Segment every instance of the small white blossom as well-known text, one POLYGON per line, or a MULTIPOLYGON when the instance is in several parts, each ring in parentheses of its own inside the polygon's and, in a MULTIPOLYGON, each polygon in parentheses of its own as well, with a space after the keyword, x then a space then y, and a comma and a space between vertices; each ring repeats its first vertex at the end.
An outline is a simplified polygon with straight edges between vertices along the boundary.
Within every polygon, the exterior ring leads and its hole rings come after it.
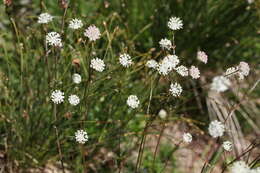
POLYGON ((180 66, 179 66, 174 70, 178 71, 176 72, 182 76, 188 76, 189 72, 188 68, 182 65, 180 66))
POLYGON ((69 28, 76 30, 84 26, 83 25, 83 24, 81 20, 79 19, 75 19, 77 18, 73 19, 69 22, 69 28))
POLYGON ((239 70, 235 67, 231 67, 226 70, 225 75, 226 77, 230 77, 236 75, 238 71, 239 70))
POLYGON ((137 96, 135 95, 130 95, 127 100, 127 105, 130 107, 134 109, 138 107, 140 102, 137 96))
POLYGON ((232 151, 233 146, 232 142, 228 141, 224 141, 222 145, 224 149, 224 150, 228 151, 232 151))
POLYGON ((132 64, 132 60, 130 55, 125 53, 123 54, 121 54, 119 58, 119 61, 122 66, 127 67, 131 66, 132 64))
POLYGON ((49 32, 46 36, 46 43, 51 46, 62 47, 61 37, 59 33, 55 32, 49 32))
POLYGON ((183 28, 183 23, 181 19, 177 17, 171 17, 169 21, 168 20, 168 24, 167 24, 170 29, 174 30, 178 30, 183 28))
POLYGON ((200 76, 200 72, 198 68, 194 66, 190 66, 192 67, 189 69, 190 76, 194 79, 198 79, 200 76))
POLYGON ((105 64, 103 60, 98 58, 95 58, 91 60, 91 62, 90 67, 94 69, 99 72, 102 72, 105 68, 105 64))
POLYGON ((179 58, 175 55, 169 55, 165 57, 164 58, 160 64, 159 64, 157 69, 159 73, 159 74, 166 75, 170 73, 179 63, 179 58))
POLYGON ((148 60, 146 64, 147 67, 150 68, 156 69, 158 67, 158 63, 154 60, 148 60))
POLYGON ((223 76, 217 76, 215 77, 214 77, 212 82, 211 84, 211 88, 209 89, 219 92, 223 92, 227 90, 228 90, 228 89, 231 85, 231 83, 229 79, 223 76))
POLYGON ((182 89, 181 85, 176 82, 173 84, 173 82, 170 86, 170 90, 171 94, 175 97, 179 97, 181 94, 183 90, 182 89))
POLYGON ((82 130, 77 130, 75 133, 75 138, 78 143, 83 144, 88 141, 88 135, 86 131, 82 130))
POLYGON ((209 130, 209 134, 214 138, 220 137, 223 136, 223 135, 225 131, 225 127, 223 123, 219 121, 215 120, 211 122, 208 129, 209 130))
POLYGON ((189 133, 184 133, 183 136, 183 141, 187 143, 193 142, 192 141, 192 135, 189 133))
POLYGON ((161 48, 164 49, 170 50, 172 48, 172 44, 171 41, 165 38, 166 39, 161 39, 159 43, 161 48))
POLYGON ((75 84, 79 84, 80 83, 82 79, 80 74, 75 73, 75 74, 72 75, 72 79, 75 84))
POLYGON ((244 79, 244 77, 249 75, 250 69, 249 65, 248 64, 248 63, 242 61, 238 66, 239 74, 239 79, 242 79, 240 80, 244 79))
POLYGON ((69 103, 74 106, 78 105, 80 101, 79 97, 76 95, 70 95, 68 99, 69 103))
POLYGON ((56 91, 53 91, 51 95, 51 99, 55 104, 59 104, 63 102, 64 100, 64 93, 63 92, 59 90, 54 90, 56 91))
POLYGON ((250 169, 248 165, 243 161, 238 161, 234 163, 233 164, 231 167, 231 173, 250 173, 250 169))
POLYGON ((99 29, 94 25, 93 25, 91 26, 90 26, 85 30, 84 35, 90 39, 90 41, 95 41, 100 38, 101 34, 99 29))
POLYGON ((163 109, 161 109, 158 114, 161 119, 165 119, 167 115, 167 112, 163 109))
POLYGON ((203 51, 198 51, 197 54, 197 59, 202 62, 206 64, 208 60, 208 58, 207 54, 203 51))
POLYGON ((43 13, 39 15, 38 18, 38 23, 42 24, 46 24, 52 21, 53 19, 53 18, 50 14, 46 13, 43 13))

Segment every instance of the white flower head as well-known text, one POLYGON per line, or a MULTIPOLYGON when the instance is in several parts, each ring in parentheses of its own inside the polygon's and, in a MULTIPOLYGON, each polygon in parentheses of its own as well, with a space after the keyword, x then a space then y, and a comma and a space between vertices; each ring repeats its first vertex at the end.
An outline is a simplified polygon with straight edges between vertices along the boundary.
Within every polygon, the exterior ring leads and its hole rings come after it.
POLYGON ((239 74, 239 79, 242 79, 240 80, 244 79, 244 77, 249 75, 250 69, 249 65, 248 64, 248 63, 242 61, 238 66, 239 74))
POLYGON ((226 70, 225 75, 226 77, 230 77, 236 75, 238 71, 239 70, 235 67, 231 67, 226 70))
POLYGON ((75 133, 75 138, 78 143, 83 144, 88 141, 88 135, 86 131, 82 130, 77 130, 75 133))
POLYGON ((165 119, 167 115, 167 112, 163 109, 161 109, 158 114, 161 119, 165 119))
POLYGON ((79 84, 82 80, 81 75, 76 73, 72 75, 72 79, 75 84, 79 84))
POLYGON ((51 46, 60 47, 62 47, 61 37, 59 33, 55 32, 49 32, 46 36, 46 43, 51 46))
POLYGON ((179 83, 175 82, 174 84, 172 83, 171 83, 169 92, 170 91, 172 95, 172 96, 177 97, 179 97, 181 94, 183 90, 182 89, 181 85, 179 83))
POLYGON ((135 95, 130 95, 127 100, 127 105, 130 107, 134 109, 138 107, 140 102, 137 96, 135 95))
POLYGON ((154 60, 148 60, 146 64, 147 67, 149 68, 156 69, 158 67, 158 63, 154 60))
POLYGON ((176 69, 175 67, 176 72, 182 76, 188 76, 189 72, 188 68, 182 65, 180 67, 179 65, 176 69))
POLYGON ((69 28, 76 30, 84 26, 83 25, 83 24, 81 20, 79 19, 75 19, 77 18, 73 19, 69 22, 69 28))
POLYGON ((200 76, 200 72, 198 68, 194 66, 190 66, 192 67, 189 69, 190 76, 194 79, 198 79, 200 76))
POLYGON ((207 54, 203 51, 198 51, 197 54, 197 59, 202 62, 206 64, 208 60, 208 58, 207 54))
POLYGON ((157 69, 159 73, 159 74, 166 75, 170 73, 179 63, 180 62, 178 57, 175 55, 169 55, 165 57, 164 58, 161 63, 160 62, 157 69))
POLYGON ((232 151, 233 146, 232 142, 228 141, 224 141, 222 145, 222 146, 224 149, 224 150, 228 151, 232 151))
POLYGON ((76 95, 70 95, 68 99, 69 103, 74 106, 78 105, 80 101, 79 97, 76 95))
POLYGON ((94 25, 89 26, 86 30, 85 29, 84 35, 90 39, 90 41, 95 41, 100 38, 101 34, 99 29, 94 25))
POLYGON ((184 133, 183 136, 183 141, 187 143, 193 142, 192 141, 192 135, 189 133, 184 133))
POLYGON ((159 43, 161 48, 164 49, 170 50, 172 48, 172 44, 171 41, 165 38, 166 39, 161 39, 159 43))
POLYGON ((46 24, 52 21, 53 19, 53 18, 50 14, 46 13, 41 13, 38 17, 38 23, 42 24, 46 24))
POLYGON ((178 30, 183 28, 183 23, 181 19, 177 17, 171 17, 169 21, 168 20, 168 24, 167 24, 170 29, 174 30, 178 30))
POLYGON ((234 163, 233 164, 231 167, 231 173, 250 173, 250 169, 248 165, 243 161, 238 161, 234 163))
POLYGON ((55 104, 59 104, 63 102, 64 100, 64 93, 63 92, 59 90, 56 90, 52 92, 51 95, 51 99, 55 104))
POLYGON ((130 67, 132 64, 133 63, 130 55, 125 53, 124 54, 120 54, 119 59, 120 64, 125 67, 130 67))
POLYGON ((211 88, 209 89, 219 92, 223 92, 227 90, 228 90, 228 89, 231 85, 231 83, 229 79, 223 76, 217 76, 215 77, 214 77, 212 82, 211 84, 211 88))
POLYGON ((105 68, 105 64, 103 60, 98 58, 95 58, 91 60, 91 62, 90 67, 94 69, 99 72, 102 72, 105 68))
POLYGON ((225 127, 223 123, 217 120, 215 120, 211 122, 208 129, 209 130, 209 134, 214 138, 220 137, 223 136, 223 135, 225 131, 225 127))

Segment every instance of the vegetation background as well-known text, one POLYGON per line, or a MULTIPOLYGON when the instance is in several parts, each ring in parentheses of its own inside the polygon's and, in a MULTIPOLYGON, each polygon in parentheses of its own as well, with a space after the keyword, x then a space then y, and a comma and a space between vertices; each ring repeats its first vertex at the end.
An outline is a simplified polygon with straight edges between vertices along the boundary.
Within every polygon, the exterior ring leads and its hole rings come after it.
POLYGON ((259 144, 260 120, 259 114, 260 94, 259 81, 260 27, 260 2, 256 0, 251 3, 245 0, 228 1, 224 0, 115 0, 108 1, 100 0, 80 0, 60 1, 68 4, 66 11, 58 1, 23 0, 14 2, 8 7, 1 3, 0 8, 0 144, 0 164, 2 172, 60 172, 64 171, 69 172, 169 172, 173 173, 200 172, 204 164, 209 162, 214 166, 201 171, 208 172, 213 171, 218 172, 231 160, 239 156, 249 144, 255 144, 255 148, 248 157, 254 167, 259 165, 259 144), (184 28, 175 34, 176 53, 186 65, 197 64, 196 55, 198 50, 204 50, 209 56, 209 64, 199 66, 202 73, 200 80, 194 81, 174 76, 163 78, 143 66, 150 59, 159 59, 165 54, 160 50, 158 42, 165 37, 171 38, 171 34, 167 28, 167 21, 172 16, 178 16, 184 21, 184 28), (231 121, 236 127, 235 134, 232 139, 235 144, 235 151, 215 158, 212 148, 216 148, 219 141, 214 141, 207 136, 207 128, 210 120, 225 116, 225 112, 231 111, 235 104, 234 117, 231 121), (207 84, 214 76, 222 74, 226 69, 239 63, 245 61, 250 64, 251 69, 250 76, 242 82, 234 81, 231 89, 224 94, 212 95, 207 84), (73 18, 79 18, 83 20, 86 27, 94 23, 102 32, 102 37, 95 45, 84 41, 83 30, 76 32, 67 29, 68 21, 73 18), (67 103, 57 106, 57 119, 53 117, 55 107, 49 99, 50 93, 56 88, 61 88, 66 94, 75 93, 82 98, 79 106, 73 107, 67 103), (65 47, 48 55, 44 46, 45 36, 48 31, 62 32, 65 47), (181 82, 185 91, 180 99, 170 98, 167 88, 172 79, 181 82), (104 73, 95 73, 89 69, 89 60, 96 56, 102 58, 109 65, 104 73), (132 69, 123 69, 118 63, 118 55, 123 52, 127 52, 134 58, 135 64, 132 69), (89 133, 89 141, 84 145, 77 144, 74 139, 74 132, 82 127, 89 133), (54 22, 47 26, 42 26, 37 23, 37 16, 42 12, 47 12, 56 17, 54 22), (125 101, 130 94, 138 95, 142 106, 137 110, 129 110, 125 101), (178 145, 183 131, 190 131, 195 139, 191 145, 178 145), (76 72, 83 76, 83 82, 78 86, 72 83, 71 75, 76 72), (158 118, 158 112, 164 108, 168 114, 166 119, 158 118), (62 155, 63 169, 60 162, 62 155), (58 128, 58 135, 54 128, 58 128))

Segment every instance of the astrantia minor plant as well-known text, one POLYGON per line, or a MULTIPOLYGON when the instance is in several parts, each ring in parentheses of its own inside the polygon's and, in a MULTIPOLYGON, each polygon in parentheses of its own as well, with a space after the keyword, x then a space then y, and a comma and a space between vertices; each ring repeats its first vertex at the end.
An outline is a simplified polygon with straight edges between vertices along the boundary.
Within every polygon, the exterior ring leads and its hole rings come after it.
MULTIPOLYGON (((32 42, 25 44, 26 49, 20 48, 17 54, 21 56, 21 60, 28 58, 21 67, 25 69, 21 76, 23 90, 22 103, 18 103, 19 107, 12 110, 10 114, 16 109, 23 113, 22 117, 30 117, 24 121, 18 118, 20 122, 27 122, 24 127, 25 131, 13 132, 18 144, 25 146, 23 142, 24 138, 21 134, 28 132, 27 128, 35 129, 28 138, 36 137, 38 139, 34 146, 42 154, 32 152, 24 155, 23 151, 18 151, 22 159, 35 160, 32 164, 45 165, 47 160, 58 160, 62 170, 69 169, 75 172, 85 172, 92 170, 104 171, 103 165, 110 165, 112 170, 121 170, 127 167, 133 172, 139 172, 143 167, 147 138, 150 129, 159 121, 159 128, 162 126, 153 156, 153 163, 149 170, 155 170, 154 163, 158 157, 160 142, 165 127, 174 119, 181 121, 177 110, 193 92, 186 87, 186 81, 199 82, 204 75, 201 66, 210 63, 210 56, 205 52, 201 50, 194 52, 196 63, 188 61, 178 54, 178 43, 175 39, 179 33, 186 29, 185 22, 179 17, 171 17, 166 24, 170 37, 164 36, 158 44, 160 50, 155 53, 137 53, 132 43, 128 44, 130 39, 125 30, 121 30, 114 22, 113 16, 100 23, 90 19, 68 13, 67 1, 61 1, 64 16, 57 16, 48 11, 40 13, 32 26, 32 42), (131 161, 132 165, 127 165, 125 158, 131 155, 131 151, 137 151, 137 158, 131 161), (36 59, 31 60, 32 52, 36 59), (40 136, 35 132, 42 132, 40 136), (43 162, 37 161, 43 158, 43 162)), ((210 90, 222 93, 227 92, 231 84, 231 80, 237 79, 241 80, 249 75, 250 67, 246 62, 241 62, 235 66, 227 69, 226 73, 218 74, 209 85, 210 90)), ((205 135, 220 147, 213 153, 230 153, 234 148, 232 141, 226 134, 228 130, 226 126, 226 121, 213 120, 203 127, 208 131, 205 135)), ((174 139, 172 154, 179 148, 189 146, 199 138, 192 128, 187 128, 180 137, 174 139)), ((247 165, 236 161, 231 169, 236 171, 240 165, 248 169, 247 165)), ((205 172, 212 168, 205 166, 201 170, 205 172)), ((164 168, 168 166, 168 157, 164 163, 164 168)), ((11 122, 16 122, 13 118, 9 118, 11 122)), ((15 100, 7 102, 15 104, 15 100)), ((212 160, 206 160, 206 164, 212 160)), ((214 167, 214 162, 210 165, 214 167)))

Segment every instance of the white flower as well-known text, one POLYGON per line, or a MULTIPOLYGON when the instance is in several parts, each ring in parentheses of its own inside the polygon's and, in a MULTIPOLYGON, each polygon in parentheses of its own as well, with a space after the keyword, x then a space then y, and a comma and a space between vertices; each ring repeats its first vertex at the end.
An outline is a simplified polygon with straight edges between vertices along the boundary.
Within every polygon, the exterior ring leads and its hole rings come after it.
POLYGON ((88 135, 86 131, 82 130, 77 130, 75 133, 75 138, 78 143, 83 144, 88 141, 88 135))
POLYGON ((181 85, 176 82, 173 84, 173 82, 170 86, 170 90, 169 90, 174 97, 179 97, 181 94, 183 90, 182 89, 181 85))
POLYGON ((59 90, 54 90, 56 91, 53 91, 51 95, 51 99, 55 104, 59 104, 63 102, 64 100, 64 93, 59 90))
POLYGON ((72 79, 75 84, 79 84, 80 83, 82 79, 80 74, 75 73, 75 74, 72 75, 72 79))
POLYGON ((137 108, 140 102, 137 96, 135 95, 130 95, 127 100, 127 105, 132 108, 134 109, 137 108))
POLYGON ((250 4, 254 3, 254 0, 248 0, 246 1, 250 4))
POLYGON ((181 19, 177 17, 171 17, 168 23, 168 27, 173 30, 178 30, 183 28, 183 23, 181 19))
POLYGON ((238 70, 236 67, 231 67, 227 69, 225 73, 225 76, 228 77, 235 76, 233 75, 237 74, 238 70))
POLYGON ((198 51, 197 54, 197 59, 202 62, 206 64, 208 60, 208 58, 207 54, 203 51, 198 51))
POLYGON ((182 76, 188 76, 189 72, 188 68, 182 65, 174 69, 177 71, 178 75, 179 74, 182 76))
POLYGON ((160 64, 158 65, 158 69, 157 69, 159 73, 159 74, 166 75, 172 71, 179 63, 179 58, 175 55, 169 55, 165 57, 164 58, 160 64))
POLYGON ((228 141, 224 141, 222 145, 224 149, 224 150, 228 151, 232 151, 233 144, 231 143, 233 142, 228 141))
POLYGON ((45 24, 50 22, 54 19, 53 18, 50 14, 47 13, 43 13, 39 15, 38 18, 38 23, 43 24, 45 24))
POLYGON ((90 67, 94 69, 99 72, 101 72, 105 69, 105 65, 104 61, 98 58, 95 58, 91 60, 91 62, 90 67))
POLYGON ((59 33, 55 32, 49 32, 46 37, 46 43, 51 46, 62 47, 61 37, 59 33))
POLYGON ((90 39, 90 41, 94 41, 100 38, 101 34, 99 29, 94 25, 93 25, 91 26, 90 26, 85 30, 84 35, 90 39))
POLYGON ((248 64, 248 63, 242 61, 238 66, 239 74, 239 79, 242 79, 240 80, 244 79, 244 77, 249 75, 250 69, 249 65, 248 64))
POLYGON ((161 48, 164 49, 170 50, 172 48, 172 44, 171 41, 165 38, 166 39, 161 39, 159 43, 161 48))
POLYGON ((183 141, 187 143, 193 142, 192 141, 192 135, 189 133, 184 133, 183 136, 183 141))
POLYGON ((191 66, 190 70, 189 68, 190 76, 194 79, 198 79, 200 76, 200 72, 198 68, 194 66, 191 66))
POLYGON ((78 96, 76 95, 70 95, 68 99, 69 103, 74 106, 77 106, 75 105, 79 104, 80 100, 78 96))
POLYGON ((248 165, 243 161, 238 161, 234 163, 233 164, 231 168, 231 173, 250 173, 250 169, 248 165))
POLYGON ((161 109, 158 114, 160 118, 165 119, 167 115, 167 112, 163 109, 161 109))
POLYGON ((223 76, 218 76, 214 77, 212 82, 211 84, 211 88, 209 89, 214 90, 218 92, 223 92, 227 90, 228 90, 229 86, 231 86, 231 83, 229 79, 223 76))
POLYGON ((79 19, 75 19, 77 18, 73 19, 69 22, 69 28, 76 30, 82 27, 83 25, 82 21, 79 19))
POLYGON ((214 138, 220 137, 223 136, 223 135, 225 131, 225 127, 223 123, 219 121, 215 120, 211 122, 208 129, 209 130, 209 134, 214 138))
POLYGON ((158 67, 158 63, 154 60, 148 60, 146 64, 147 67, 150 68, 156 69, 158 67))
POLYGON ((128 66, 132 65, 132 61, 130 55, 125 53, 123 54, 121 54, 119 58, 119 61, 121 65, 125 67, 130 67, 128 66))

